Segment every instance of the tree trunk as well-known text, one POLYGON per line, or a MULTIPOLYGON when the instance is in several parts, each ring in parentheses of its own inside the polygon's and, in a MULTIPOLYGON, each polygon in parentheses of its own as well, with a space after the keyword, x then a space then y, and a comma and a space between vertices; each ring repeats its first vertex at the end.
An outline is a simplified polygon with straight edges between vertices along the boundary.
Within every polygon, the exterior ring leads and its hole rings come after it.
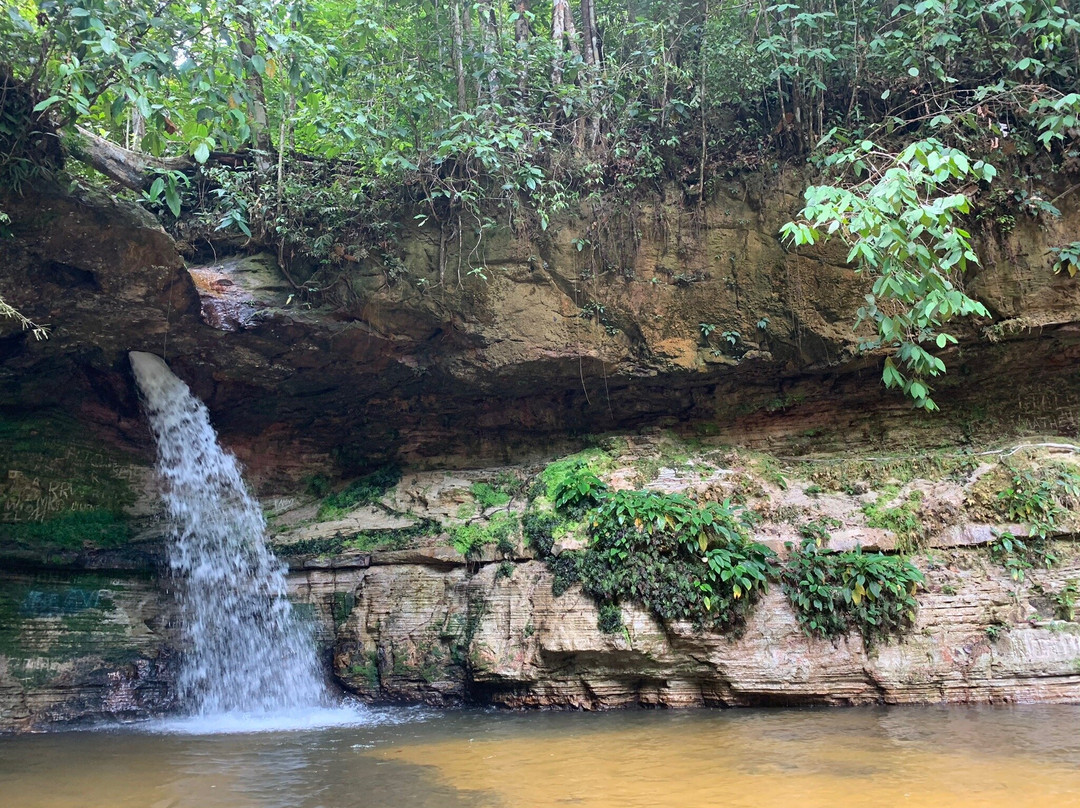
POLYGON ((528 96, 528 73, 526 53, 531 32, 527 16, 529 9, 529 0, 515 0, 514 7, 517 16, 515 20, 515 37, 520 63, 518 75, 518 88, 521 99, 526 100, 528 96))
POLYGON ((597 86, 600 69, 601 57, 599 37, 597 32, 595 0, 581 0, 582 28, 584 59, 588 67, 584 73, 589 86, 590 111, 589 116, 590 143, 593 147, 598 143, 600 132, 600 116, 597 103, 597 86))
POLYGON ((456 79, 457 93, 457 104, 458 110, 463 112, 467 110, 467 95, 463 56, 463 34, 462 17, 460 0, 452 0, 450 8, 452 33, 452 54, 456 79))
POLYGON ((272 146, 268 127, 268 119, 264 88, 261 73, 254 68, 252 60, 256 53, 257 34, 253 17, 248 12, 240 15, 242 34, 239 40, 239 50, 247 61, 245 82, 249 91, 249 113, 251 121, 251 139, 255 149, 267 154, 257 156, 256 165, 263 174, 269 170, 271 163, 266 155, 272 150, 272 146))
POLYGON ((82 140, 71 151, 71 156, 92 167, 111 179, 130 189, 142 190, 150 186, 157 172, 177 170, 190 171, 197 165, 192 157, 159 158, 126 149, 81 127, 76 128, 82 140))
POLYGON ((581 0, 582 30, 584 61, 589 65, 598 66, 600 62, 600 52, 596 21, 595 0, 581 0))
MULTIPOLYGON (((562 45, 564 50, 567 46, 575 54, 580 55, 580 50, 576 40, 576 31, 572 11, 569 4, 569 0, 554 0, 552 22, 552 41, 562 45)), ((559 84, 562 79, 562 60, 557 55, 552 74, 552 84, 559 84)))
MULTIPOLYGON (((491 103, 495 104, 498 100, 498 75, 495 65, 498 35, 497 21, 492 0, 479 0, 477 6, 480 18, 480 26, 483 50, 487 71, 487 90, 491 103)), ((483 93, 483 87, 478 85, 478 99, 483 93)))

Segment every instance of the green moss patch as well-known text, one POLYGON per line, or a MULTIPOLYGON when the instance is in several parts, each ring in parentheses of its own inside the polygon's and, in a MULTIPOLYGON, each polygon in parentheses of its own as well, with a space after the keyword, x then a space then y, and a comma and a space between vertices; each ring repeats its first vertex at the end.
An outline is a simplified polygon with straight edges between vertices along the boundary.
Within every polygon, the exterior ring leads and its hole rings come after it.
POLYGON ((130 541, 132 535, 124 511, 137 500, 132 481, 143 473, 134 459, 117 450, 111 450, 88 436, 85 427, 64 414, 50 411, 26 416, 0 415, 0 522, 0 549, 43 555, 64 551, 118 547, 130 541))
POLYGON ((320 505, 317 519, 327 521, 342 518, 357 507, 378 502, 386 493, 401 480, 401 470, 396 466, 385 466, 354 481, 341 491, 326 496, 320 505))
POLYGON ((58 664, 93 655, 108 662, 126 662, 137 656, 137 651, 126 646, 127 626, 116 618, 117 608, 112 597, 113 583, 106 575, 86 574, 67 579, 18 577, 13 579, 0 578, 0 655, 8 657, 10 668, 19 679, 36 681, 58 664))
POLYGON ((0 544, 12 544, 21 548, 40 550, 77 550, 85 548, 115 548, 125 544, 131 539, 131 529, 123 515, 104 509, 82 511, 71 511, 37 522, 0 523, 0 544))
POLYGON ((277 544, 272 548, 279 557, 316 556, 330 556, 352 551, 400 550, 414 545, 419 538, 437 535, 441 530, 441 526, 435 520, 423 519, 408 527, 400 528, 362 531, 323 538, 306 539, 286 544, 277 544))

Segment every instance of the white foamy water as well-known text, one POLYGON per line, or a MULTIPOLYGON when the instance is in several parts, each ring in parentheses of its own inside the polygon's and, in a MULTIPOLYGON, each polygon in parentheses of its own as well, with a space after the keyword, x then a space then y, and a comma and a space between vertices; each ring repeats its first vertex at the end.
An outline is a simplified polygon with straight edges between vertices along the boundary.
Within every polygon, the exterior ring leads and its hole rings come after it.
POLYGON ((162 723, 161 729, 182 732, 245 732, 276 729, 305 729, 366 722, 365 710, 338 704, 325 683, 310 630, 297 618, 286 596, 285 567, 265 545, 265 521, 258 503, 245 488, 238 460, 219 445, 206 408, 158 356, 132 351, 130 359, 157 444, 159 477, 173 535, 168 558, 179 592, 184 642, 178 692, 188 718, 162 723))
POLYGON ((208 735, 274 732, 312 731, 344 727, 371 727, 425 721, 431 714, 419 708, 371 708, 357 702, 346 702, 338 706, 288 709, 259 713, 230 712, 218 714, 183 716, 141 723, 137 729, 155 734, 208 735))

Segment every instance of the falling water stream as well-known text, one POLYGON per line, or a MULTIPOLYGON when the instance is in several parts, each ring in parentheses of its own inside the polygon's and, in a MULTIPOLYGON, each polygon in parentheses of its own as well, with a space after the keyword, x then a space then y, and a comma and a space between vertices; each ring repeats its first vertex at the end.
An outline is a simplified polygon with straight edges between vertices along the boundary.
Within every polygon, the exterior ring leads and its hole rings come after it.
POLYGON ((149 353, 131 352, 131 362, 157 445, 157 467, 172 533, 168 557, 180 600, 184 647, 178 685, 181 702, 199 728, 248 729, 261 724, 310 726, 347 720, 350 710, 342 715, 324 681, 310 630, 298 619, 286 596, 285 566, 265 546, 265 520, 259 504, 246 488, 237 459, 219 445, 206 408, 160 358, 149 353))

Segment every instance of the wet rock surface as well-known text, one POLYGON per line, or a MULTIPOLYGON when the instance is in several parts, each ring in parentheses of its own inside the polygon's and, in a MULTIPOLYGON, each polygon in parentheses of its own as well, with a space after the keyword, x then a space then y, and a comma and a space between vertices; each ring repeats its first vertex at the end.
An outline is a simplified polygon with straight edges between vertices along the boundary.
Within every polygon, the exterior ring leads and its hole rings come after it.
POLYGON ((176 708, 175 679, 177 673, 171 597, 162 590, 161 582, 144 574, 87 572, 77 574, 41 570, 0 573, 0 732, 34 730, 82 722, 120 722, 152 717, 176 708))

